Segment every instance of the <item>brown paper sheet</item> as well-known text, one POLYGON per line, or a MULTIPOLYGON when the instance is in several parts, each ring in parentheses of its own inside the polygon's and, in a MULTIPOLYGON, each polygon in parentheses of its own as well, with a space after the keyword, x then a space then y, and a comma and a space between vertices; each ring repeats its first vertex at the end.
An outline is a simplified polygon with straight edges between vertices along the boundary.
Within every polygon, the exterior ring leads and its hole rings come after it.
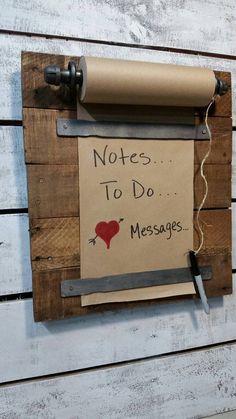
POLYGON ((78 102, 77 103, 77 119, 88 121, 103 121, 136 122, 148 123, 169 124, 183 124, 190 125, 195 123, 195 109, 191 107, 178 108, 174 107, 167 107, 139 105, 119 105, 107 104, 85 103, 78 102))
POLYGON ((196 294, 192 283, 178 283, 180 284, 164 285, 154 287, 137 289, 120 291, 105 293, 95 293, 88 296, 82 297, 82 306, 101 304, 112 302, 127 302, 145 300, 164 298, 172 297, 174 296, 189 295, 196 294))
MULTIPOLYGON (((193 141, 175 140, 158 141, 154 140, 120 140, 91 138, 83 139, 79 138, 80 233, 81 278, 96 277, 117 274, 183 267, 187 266, 187 252, 193 245, 193 158, 194 152, 193 141)), ((179 284, 108 293, 99 293, 81 297, 82 305, 98 304, 104 302, 141 300, 146 299, 161 298, 165 296, 195 293, 193 284, 179 284)))
POLYGON ((211 69, 175 65, 143 62, 108 59, 109 58, 81 57, 79 67, 83 73, 83 83, 80 93, 80 101, 86 103, 130 104, 137 105, 182 106, 198 107, 208 105, 214 94, 216 81, 214 73, 211 69))

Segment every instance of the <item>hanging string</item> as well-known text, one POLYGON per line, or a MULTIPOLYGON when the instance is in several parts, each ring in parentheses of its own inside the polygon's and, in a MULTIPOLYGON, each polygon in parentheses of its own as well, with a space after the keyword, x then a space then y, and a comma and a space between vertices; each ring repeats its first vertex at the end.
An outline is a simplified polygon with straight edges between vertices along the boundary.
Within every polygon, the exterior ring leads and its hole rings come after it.
POLYGON ((205 119, 205 123, 209 137, 209 146, 207 151, 204 157, 201 162, 200 169, 200 174, 204 182, 205 186, 205 193, 200 205, 198 208, 197 212, 196 219, 197 228, 200 234, 200 243, 198 248, 194 252, 196 256, 200 251, 201 250, 204 243, 204 233, 199 221, 200 212, 202 209, 205 203, 206 199, 208 195, 208 184, 207 179, 204 173, 204 165, 209 156, 211 152, 212 146, 212 135, 211 130, 208 124, 208 117, 209 111, 211 107, 215 101, 216 96, 214 96, 208 106, 206 110, 205 119))

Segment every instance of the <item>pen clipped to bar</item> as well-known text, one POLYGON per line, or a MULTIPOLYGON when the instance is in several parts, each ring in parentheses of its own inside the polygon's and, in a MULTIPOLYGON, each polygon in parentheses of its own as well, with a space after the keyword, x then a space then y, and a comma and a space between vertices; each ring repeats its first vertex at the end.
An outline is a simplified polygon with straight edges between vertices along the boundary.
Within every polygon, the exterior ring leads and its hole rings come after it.
POLYGON ((207 298, 205 291, 201 274, 199 268, 196 255, 194 251, 189 251, 189 255, 191 268, 194 278, 201 300, 205 313, 208 314, 210 313, 210 308, 208 303, 207 298))

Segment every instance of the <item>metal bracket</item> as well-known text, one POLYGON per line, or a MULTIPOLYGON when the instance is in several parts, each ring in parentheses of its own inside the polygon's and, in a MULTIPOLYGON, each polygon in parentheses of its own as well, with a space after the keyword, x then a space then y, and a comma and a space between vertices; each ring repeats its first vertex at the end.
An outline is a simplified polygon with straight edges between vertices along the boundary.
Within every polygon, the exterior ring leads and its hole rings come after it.
POLYGON ((117 122, 103 121, 105 122, 97 121, 90 121, 71 119, 67 119, 57 118, 57 135, 64 137, 88 137, 95 136, 103 138, 120 138, 153 139, 186 139, 205 140, 209 139, 208 131, 205 125, 171 124, 143 123, 117 122))
MULTIPOLYGON (((130 273, 126 274, 109 276, 99 278, 73 279, 65 280, 61 282, 61 297, 68 297, 86 295, 98 292, 110 292, 115 291, 150 287, 154 286, 176 284, 180 283, 193 282, 193 277, 190 268, 178 268, 176 269, 172 269, 153 271, 148 272, 130 273)), ((201 266, 200 270, 203 280, 208 280, 212 278, 212 270, 211 266, 201 266)))

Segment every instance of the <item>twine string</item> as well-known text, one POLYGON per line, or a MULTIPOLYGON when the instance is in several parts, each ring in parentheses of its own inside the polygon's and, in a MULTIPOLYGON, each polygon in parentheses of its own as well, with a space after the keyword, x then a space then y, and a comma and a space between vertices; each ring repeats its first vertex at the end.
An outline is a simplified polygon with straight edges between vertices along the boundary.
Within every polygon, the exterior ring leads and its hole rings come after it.
POLYGON ((201 162, 200 169, 200 174, 202 179, 203 179, 205 187, 205 192, 202 200, 200 205, 197 210, 196 221, 197 228, 200 234, 200 243, 198 248, 194 252, 196 256, 199 253, 203 246, 204 242, 204 233, 199 221, 200 212, 202 209, 204 205, 208 195, 208 182, 206 177, 204 173, 204 166, 206 161, 211 153, 212 145, 212 135, 211 130, 208 124, 208 117, 209 111, 211 107, 215 101, 215 95, 207 107, 205 117, 205 123, 206 127, 209 137, 209 146, 207 151, 201 162))

